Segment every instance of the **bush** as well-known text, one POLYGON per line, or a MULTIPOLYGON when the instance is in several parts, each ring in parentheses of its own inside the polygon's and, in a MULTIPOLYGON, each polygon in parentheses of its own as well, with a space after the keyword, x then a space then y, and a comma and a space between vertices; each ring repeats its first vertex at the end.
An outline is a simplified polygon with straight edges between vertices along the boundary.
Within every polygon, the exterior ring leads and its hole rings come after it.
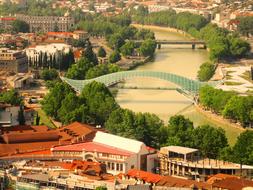
POLYGON ((201 81, 207 81, 214 75, 215 71, 215 65, 211 63, 207 62, 203 63, 200 67, 200 68, 198 72, 198 79, 201 81))
POLYGON ((119 61, 120 59, 121 61, 121 56, 119 52, 117 51, 116 51, 112 52, 112 53, 109 57, 109 62, 111 63, 115 63, 119 61))

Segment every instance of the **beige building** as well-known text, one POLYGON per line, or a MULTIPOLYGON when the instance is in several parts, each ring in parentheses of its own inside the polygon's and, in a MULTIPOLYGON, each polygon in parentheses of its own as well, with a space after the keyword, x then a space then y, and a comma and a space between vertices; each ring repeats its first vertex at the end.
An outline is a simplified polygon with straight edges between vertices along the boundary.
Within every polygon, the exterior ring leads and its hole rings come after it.
POLYGON ((253 166, 243 165, 233 163, 219 160, 204 158, 200 157, 200 152, 198 149, 194 149, 185 147, 175 146, 167 146, 160 149, 159 157, 160 161, 160 172, 162 175, 179 176, 184 177, 190 179, 195 179, 204 180, 210 175, 221 173, 242 176, 248 176, 246 177, 252 176, 253 172, 253 166))
POLYGON ((19 21, 20 20, 24 21, 29 24, 30 30, 30 32, 44 32, 57 31, 61 31, 66 32, 70 30, 70 29, 74 24, 74 19, 71 17, 66 17, 48 16, 30 16, 19 14, 17 14, 16 17, 19 21))
POLYGON ((0 48, 0 70, 2 71, 18 73, 26 73, 28 70, 28 60, 26 55, 25 52, 21 51, 11 50, 7 48, 0 48))

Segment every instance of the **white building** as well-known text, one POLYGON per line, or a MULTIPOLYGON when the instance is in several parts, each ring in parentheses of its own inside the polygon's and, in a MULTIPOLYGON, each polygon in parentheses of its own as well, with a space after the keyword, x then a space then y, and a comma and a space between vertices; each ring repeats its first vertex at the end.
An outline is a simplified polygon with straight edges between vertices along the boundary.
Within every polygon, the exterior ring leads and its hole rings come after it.
POLYGON ((49 55, 54 56, 57 58, 62 54, 66 54, 67 53, 71 50, 71 46, 67 44, 63 43, 50 43, 52 44, 38 45, 34 46, 30 46, 30 47, 26 49, 26 55, 28 56, 28 60, 32 61, 33 63, 36 60, 38 60, 39 56, 41 53, 44 54, 46 53, 49 57, 49 55))
POLYGON ((72 156, 80 157, 84 160, 88 161, 92 161, 104 163, 107 167, 107 171, 112 174, 116 175, 120 173, 125 173, 129 170, 134 168, 139 170, 152 171, 155 165, 155 159, 157 159, 157 155, 155 150, 147 146, 143 143, 139 141, 134 140, 98 131, 95 136, 92 142, 87 142, 56 147, 52 148, 52 154, 59 156, 74 157, 72 156))

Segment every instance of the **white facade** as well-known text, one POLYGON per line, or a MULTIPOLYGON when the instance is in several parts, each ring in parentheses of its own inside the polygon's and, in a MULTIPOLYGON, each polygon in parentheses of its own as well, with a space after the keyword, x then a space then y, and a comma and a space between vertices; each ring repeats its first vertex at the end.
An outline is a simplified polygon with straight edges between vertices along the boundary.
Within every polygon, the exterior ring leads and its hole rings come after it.
POLYGON ((63 43, 53 43, 49 44, 43 45, 38 45, 31 47, 30 47, 26 49, 26 53, 28 57, 31 61, 35 61, 35 59, 39 59, 38 58, 41 53, 47 53, 47 55, 57 56, 56 57, 56 58, 61 54, 65 54, 69 52, 71 50, 71 46, 67 44, 63 43))

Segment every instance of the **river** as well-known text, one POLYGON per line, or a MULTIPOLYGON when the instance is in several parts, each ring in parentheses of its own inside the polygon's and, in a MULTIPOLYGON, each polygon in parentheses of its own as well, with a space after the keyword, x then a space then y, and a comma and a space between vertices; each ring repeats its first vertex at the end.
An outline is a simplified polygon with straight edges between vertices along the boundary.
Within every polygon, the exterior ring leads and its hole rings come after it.
MULTIPOLYGON (((239 134, 237 129, 216 122, 197 111, 188 98, 174 90, 126 89, 119 89, 116 99, 120 106, 137 112, 148 112, 156 114, 166 123, 172 115, 179 114, 185 115, 185 116, 193 121, 195 126, 198 126, 204 124, 210 124, 214 126, 219 126, 225 129, 228 138, 231 145, 234 143, 236 138, 239 134)), ((138 67, 136 70, 157 71, 168 72, 184 76, 189 78, 196 79, 198 69, 203 62, 208 61, 208 51, 201 49, 192 50, 190 45, 171 46, 163 45, 160 50, 156 50, 155 56, 153 61, 138 67)), ((174 87, 174 84, 157 79, 149 78, 133 78, 125 81, 124 85, 130 87, 174 87)), ((173 32, 171 32, 164 28, 154 27, 149 27, 155 34, 156 39, 171 40, 179 40, 190 39, 183 35, 173 32)))

